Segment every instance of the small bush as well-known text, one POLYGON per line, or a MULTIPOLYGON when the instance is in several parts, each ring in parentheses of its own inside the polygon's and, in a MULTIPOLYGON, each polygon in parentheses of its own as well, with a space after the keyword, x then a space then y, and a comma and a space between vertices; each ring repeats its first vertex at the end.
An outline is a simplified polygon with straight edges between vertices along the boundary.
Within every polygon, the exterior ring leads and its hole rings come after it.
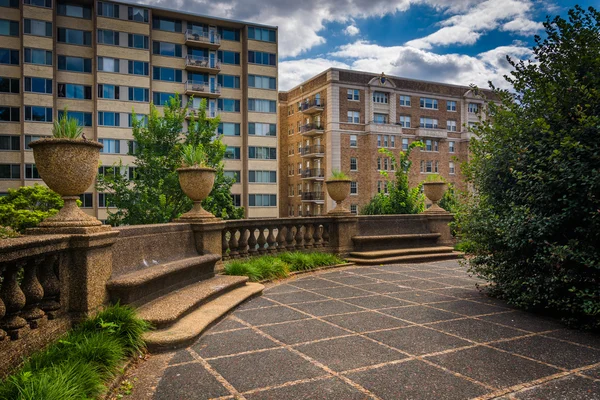
MULTIPOLYGON (((64 204, 62 198, 56 193, 44 186, 36 184, 34 186, 22 187, 18 189, 9 189, 7 195, 0 198, 0 226, 9 227, 18 232, 23 233, 28 228, 36 227, 43 220, 56 214, 64 204)), ((4 235, 7 235, 4 230, 4 235)))

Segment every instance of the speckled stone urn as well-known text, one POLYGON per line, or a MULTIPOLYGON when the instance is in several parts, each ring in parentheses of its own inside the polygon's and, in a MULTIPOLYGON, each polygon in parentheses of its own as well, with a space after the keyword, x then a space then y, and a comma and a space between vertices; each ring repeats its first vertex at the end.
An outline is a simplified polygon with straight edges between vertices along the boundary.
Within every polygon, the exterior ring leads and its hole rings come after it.
POLYGON ((33 151, 35 162, 39 175, 50 189, 61 195, 64 201, 64 205, 58 213, 40 223, 37 228, 30 229, 27 233, 88 233, 101 230, 110 230, 110 226, 103 226, 99 220, 83 212, 77 205, 78 196, 83 193, 92 185, 97 174, 99 162, 99 154, 103 145, 94 141, 87 141, 76 139, 51 138, 34 141, 29 144, 33 151))
POLYGON ((208 197, 213 187, 216 173, 215 169, 206 167, 183 167, 177 169, 180 185, 183 191, 194 203, 192 209, 181 216, 176 222, 205 222, 218 219, 213 214, 203 209, 201 202, 208 197))
POLYGON ((326 179, 326 185, 327 191, 329 195, 336 203, 336 207, 328 212, 328 214, 333 215, 347 215, 352 213, 349 210, 342 206, 342 202, 349 196, 351 187, 351 180, 326 179))
POLYGON ((424 211, 426 213, 447 213, 447 211, 442 208, 437 204, 442 198, 447 188, 447 184, 444 182, 424 182, 423 184, 425 196, 432 202, 432 206, 424 211))

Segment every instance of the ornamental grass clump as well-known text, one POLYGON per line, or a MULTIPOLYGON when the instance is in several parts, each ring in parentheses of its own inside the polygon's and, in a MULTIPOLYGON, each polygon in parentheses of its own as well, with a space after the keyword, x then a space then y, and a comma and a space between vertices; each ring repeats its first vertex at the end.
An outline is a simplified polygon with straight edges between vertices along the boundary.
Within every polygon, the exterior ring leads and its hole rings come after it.
POLYGON ((83 131, 83 127, 79 123, 79 122, 76 118, 68 117, 68 113, 66 108, 65 108, 62 115, 59 119, 55 120, 53 126, 52 131, 52 135, 54 138, 65 139, 73 139, 73 140, 81 138, 83 131))
POLYGON ((345 173, 339 170, 333 169, 331 175, 328 180, 350 180, 350 177, 345 173))
POLYGON ((207 167, 207 156, 202 145, 200 144, 196 146, 190 144, 183 147, 182 152, 182 163, 183 167, 207 167))

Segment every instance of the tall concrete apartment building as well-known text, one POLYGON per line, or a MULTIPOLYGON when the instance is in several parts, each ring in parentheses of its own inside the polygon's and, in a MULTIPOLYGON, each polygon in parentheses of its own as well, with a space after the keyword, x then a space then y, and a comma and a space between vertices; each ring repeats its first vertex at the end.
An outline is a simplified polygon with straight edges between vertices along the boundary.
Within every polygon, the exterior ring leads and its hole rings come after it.
POLYGON ((280 216, 308 216, 324 214, 336 204, 326 196, 325 180, 334 169, 347 173, 352 179, 351 193, 344 205, 356 214, 376 193, 387 193, 386 180, 379 171, 388 171, 390 181, 394 176, 390 159, 377 151, 384 147, 397 155, 399 151, 407 149, 411 142, 419 140, 424 142, 425 148, 416 150, 411 154, 412 166, 409 177, 410 186, 415 186, 430 174, 438 173, 451 183, 463 188, 465 183, 461 177, 460 164, 468 158, 469 127, 482 117, 483 96, 466 87, 339 69, 330 69, 287 91, 279 94, 280 142, 280 216))
MULTIPOLYGON (((11 188, 40 183, 29 141, 51 134, 52 123, 68 106, 68 114, 79 120, 87 137, 104 142, 100 172, 122 159, 124 165, 131 165, 135 158, 127 153, 134 145, 131 128, 132 109, 140 119, 149 114, 150 101, 159 107, 178 92, 184 103, 193 97, 193 107, 198 107, 201 99, 207 99, 209 117, 221 117, 220 131, 227 148, 225 167, 227 174, 238 179, 232 190, 236 204, 245 208, 247 217, 274 217, 278 216, 277 130, 277 28, 135 4, 107 1, 63 0, 0 0, 0 194, 11 188)), ((82 196, 83 208, 102 219, 107 217, 106 195, 91 188, 82 196)), ((120 173, 132 175, 132 168, 124 168, 120 173)))

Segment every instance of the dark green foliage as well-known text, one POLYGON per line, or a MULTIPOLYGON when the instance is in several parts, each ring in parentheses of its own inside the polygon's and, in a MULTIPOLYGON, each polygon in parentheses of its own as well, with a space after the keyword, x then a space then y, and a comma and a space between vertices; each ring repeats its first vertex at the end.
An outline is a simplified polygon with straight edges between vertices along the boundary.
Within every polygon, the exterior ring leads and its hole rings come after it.
POLYGON ((10 227, 16 231, 22 233, 28 228, 36 227, 43 220, 56 214, 63 205, 63 201, 60 196, 46 187, 38 184, 32 186, 25 186, 15 190, 10 188, 7 195, 0 198, 0 226, 10 227))
POLYGON ((451 213, 454 213, 458 211, 460 207, 460 196, 457 190, 453 184, 448 184, 448 187, 442 198, 439 202, 438 205, 442 208, 451 213))
POLYGON ((478 194, 467 202, 467 212, 459 213, 457 224, 467 250, 472 271, 493 283, 492 291, 513 304, 528 309, 543 310, 562 317, 567 322, 594 329, 600 328, 600 72, 600 14, 593 7, 587 10, 577 7, 570 11, 568 21, 558 17, 545 23, 546 39, 537 38, 534 50, 535 63, 510 61, 515 71, 507 78, 515 92, 496 91, 502 101, 502 108, 490 103, 488 111, 494 123, 482 123, 476 132, 481 139, 471 142, 472 157, 467 172, 478 194))
MULTIPOLYGON (((205 153, 207 166, 217 169, 214 187, 209 196, 203 203, 203 207, 218 217, 225 219, 238 219, 244 217, 243 209, 234 206, 230 190, 234 180, 224 176, 223 161, 226 147, 215 135, 219 122, 218 118, 210 119, 206 117, 206 102, 202 101, 198 114, 190 113, 189 108, 190 102, 183 107, 177 95, 163 108, 164 116, 152 105, 146 126, 133 118, 133 136, 137 144, 135 165, 135 176, 132 181, 118 173, 98 177, 97 190, 111 193, 109 199, 110 205, 116 207, 117 211, 108 210, 108 222, 112 225, 129 225, 163 223, 170 222, 192 208, 192 202, 181 190, 176 170, 182 166, 182 149, 186 146, 202 147, 205 153), (184 120, 190 114, 187 132, 183 133, 184 120)), ((119 170, 124 167, 119 164, 114 166, 119 170)))
POLYGON ((367 205, 362 208, 361 214, 368 215, 397 214, 417 214, 424 211, 425 204, 425 200, 424 196, 421 192, 421 184, 414 188, 409 187, 408 177, 412 162, 410 159, 410 154, 414 148, 419 147, 420 148, 424 147, 423 142, 417 141, 410 144, 406 152, 400 151, 398 159, 391 151, 384 149, 379 149, 380 153, 390 158, 391 162, 392 170, 396 171, 395 175, 396 181, 388 181, 388 175, 387 171, 380 171, 380 174, 385 178, 388 189, 388 194, 380 193, 374 196, 367 205))

